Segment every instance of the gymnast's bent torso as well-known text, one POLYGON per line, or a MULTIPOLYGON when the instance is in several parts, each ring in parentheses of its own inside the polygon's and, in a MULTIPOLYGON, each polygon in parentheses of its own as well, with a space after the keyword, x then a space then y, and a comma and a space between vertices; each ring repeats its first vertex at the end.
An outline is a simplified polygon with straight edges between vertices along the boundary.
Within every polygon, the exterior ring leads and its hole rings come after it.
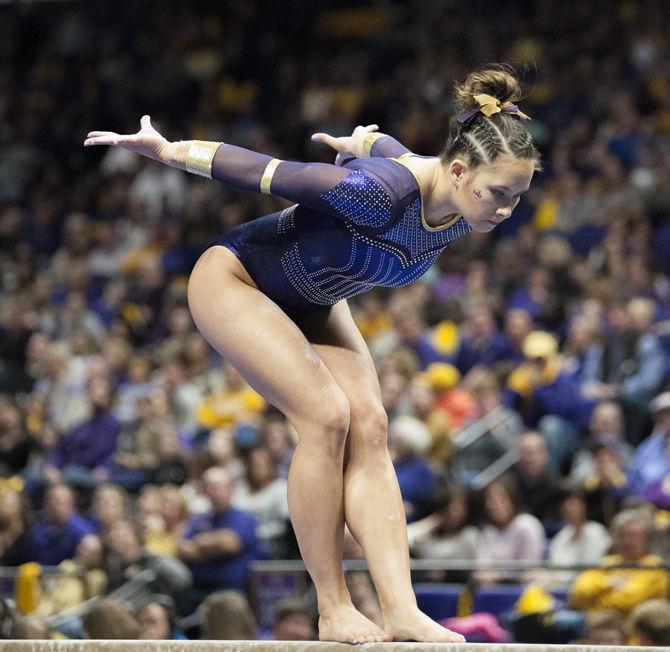
MULTIPOLYGON (((212 176, 251 189, 262 188, 285 197, 290 193, 280 188, 286 185, 297 204, 238 226, 222 235, 214 244, 221 244, 234 252, 260 290, 289 314, 300 314, 331 305, 377 286, 396 287, 411 283, 426 272, 449 242, 471 230, 464 218, 458 215, 440 227, 431 227, 425 221, 419 185, 414 175, 404 164, 409 152, 397 158, 372 157, 352 160, 341 167, 283 162, 258 154, 251 155, 260 159, 252 171, 247 169, 247 180, 222 173, 216 163, 221 150, 231 146, 221 145, 213 161, 212 176), (300 175, 300 167, 311 167, 310 174, 300 175)), ((389 137, 384 137, 396 144, 393 150, 397 151, 400 143, 389 137)), ((230 170, 230 156, 226 155, 226 171, 230 170)))

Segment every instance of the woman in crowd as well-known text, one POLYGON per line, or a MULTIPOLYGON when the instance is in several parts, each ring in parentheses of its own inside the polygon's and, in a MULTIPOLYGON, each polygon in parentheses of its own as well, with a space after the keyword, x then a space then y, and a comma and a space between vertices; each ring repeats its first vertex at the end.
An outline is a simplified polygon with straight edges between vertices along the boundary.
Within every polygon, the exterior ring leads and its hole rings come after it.
MULTIPOLYGON (((546 540, 544 529, 540 521, 530 514, 522 511, 520 495, 514 482, 508 478, 502 478, 490 483, 483 491, 484 502, 485 524, 482 529, 477 548, 477 561, 482 565, 503 563, 509 561, 523 562, 528 565, 541 564, 546 540)), ((515 574, 509 571, 494 569, 483 569, 476 572, 475 578, 479 584, 491 584, 501 580, 513 578, 515 574)))

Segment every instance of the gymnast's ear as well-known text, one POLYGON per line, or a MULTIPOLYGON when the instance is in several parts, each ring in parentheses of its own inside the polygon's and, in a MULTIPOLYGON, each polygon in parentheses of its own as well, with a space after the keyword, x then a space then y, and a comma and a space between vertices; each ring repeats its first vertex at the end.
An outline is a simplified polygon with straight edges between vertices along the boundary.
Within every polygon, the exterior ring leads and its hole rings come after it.
POLYGON ((457 187, 460 182, 463 175, 469 168, 468 164, 461 158, 454 158, 450 163, 448 168, 451 180, 453 185, 457 187))

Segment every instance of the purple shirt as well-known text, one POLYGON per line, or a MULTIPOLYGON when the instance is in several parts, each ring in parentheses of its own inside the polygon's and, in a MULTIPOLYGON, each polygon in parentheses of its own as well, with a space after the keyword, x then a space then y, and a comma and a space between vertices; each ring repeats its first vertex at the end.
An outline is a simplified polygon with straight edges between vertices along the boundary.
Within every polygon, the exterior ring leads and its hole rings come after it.
POLYGON ((664 432, 657 428, 644 440, 637 447, 632 467, 632 481, 633 489, 638 495, 642 495, 648 487, 662 481, 665 476, 670 474, 670 433, 664 432))
POLYGON ((246 590, 247 567, 250 561, 260 558, 256 536, 256 521, 251 514, 231 507, 224 512, 216 514, 209 513, 193 516, 187 523, 183 537, 186 541, 193 538, 198 534, 223 529, 231 529, 237 534, 241 541, 242 547, 239 553, 204 562, 187 562, 192 574, 195 587, 205 589, 236 589, 242 591, 246 590))
POLYGON ((93 527, 81 516, 75 513, 65 525, 60 526, 47 521, 41 521, 34 524, 29 530, 26 548, 26 560, 34 561, 47 566, 54 566, 66 559, 71 559, 79 542, 85 535, 93 533, 93 527))
POLYGON ((60 468, 74 465, 92 469, 108 462, 116 449, 117 440, 121 427, 119 422, 111 412, 105 411, 93 415, 90 419, 79 424, 70 432, 60 438, 56 447, 48 456, 48 463, 60 468))

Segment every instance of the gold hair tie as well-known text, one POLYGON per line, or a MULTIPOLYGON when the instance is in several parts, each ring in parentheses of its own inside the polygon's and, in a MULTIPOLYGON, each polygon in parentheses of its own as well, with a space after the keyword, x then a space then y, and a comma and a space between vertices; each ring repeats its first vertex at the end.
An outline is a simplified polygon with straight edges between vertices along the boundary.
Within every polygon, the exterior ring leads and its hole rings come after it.
POLYGON ((480 112, 489 117, 502 111, 500 101, 496 98, 487 94, 479 94, 474 96, 475 101, 480 105, 480 112))
POLYGON ((474 120, 479 113, 481 113, 488 117, 500 112, 509 113, 525 120, 530 120, 530 117, 521 111, 518 107, 509 100, 501 105, 500 101, 496 98, 487 94, 480 94, 472 96, 480 106, 478 110, 463 111, 456 119, 465 127, 469 126, 474 120))

